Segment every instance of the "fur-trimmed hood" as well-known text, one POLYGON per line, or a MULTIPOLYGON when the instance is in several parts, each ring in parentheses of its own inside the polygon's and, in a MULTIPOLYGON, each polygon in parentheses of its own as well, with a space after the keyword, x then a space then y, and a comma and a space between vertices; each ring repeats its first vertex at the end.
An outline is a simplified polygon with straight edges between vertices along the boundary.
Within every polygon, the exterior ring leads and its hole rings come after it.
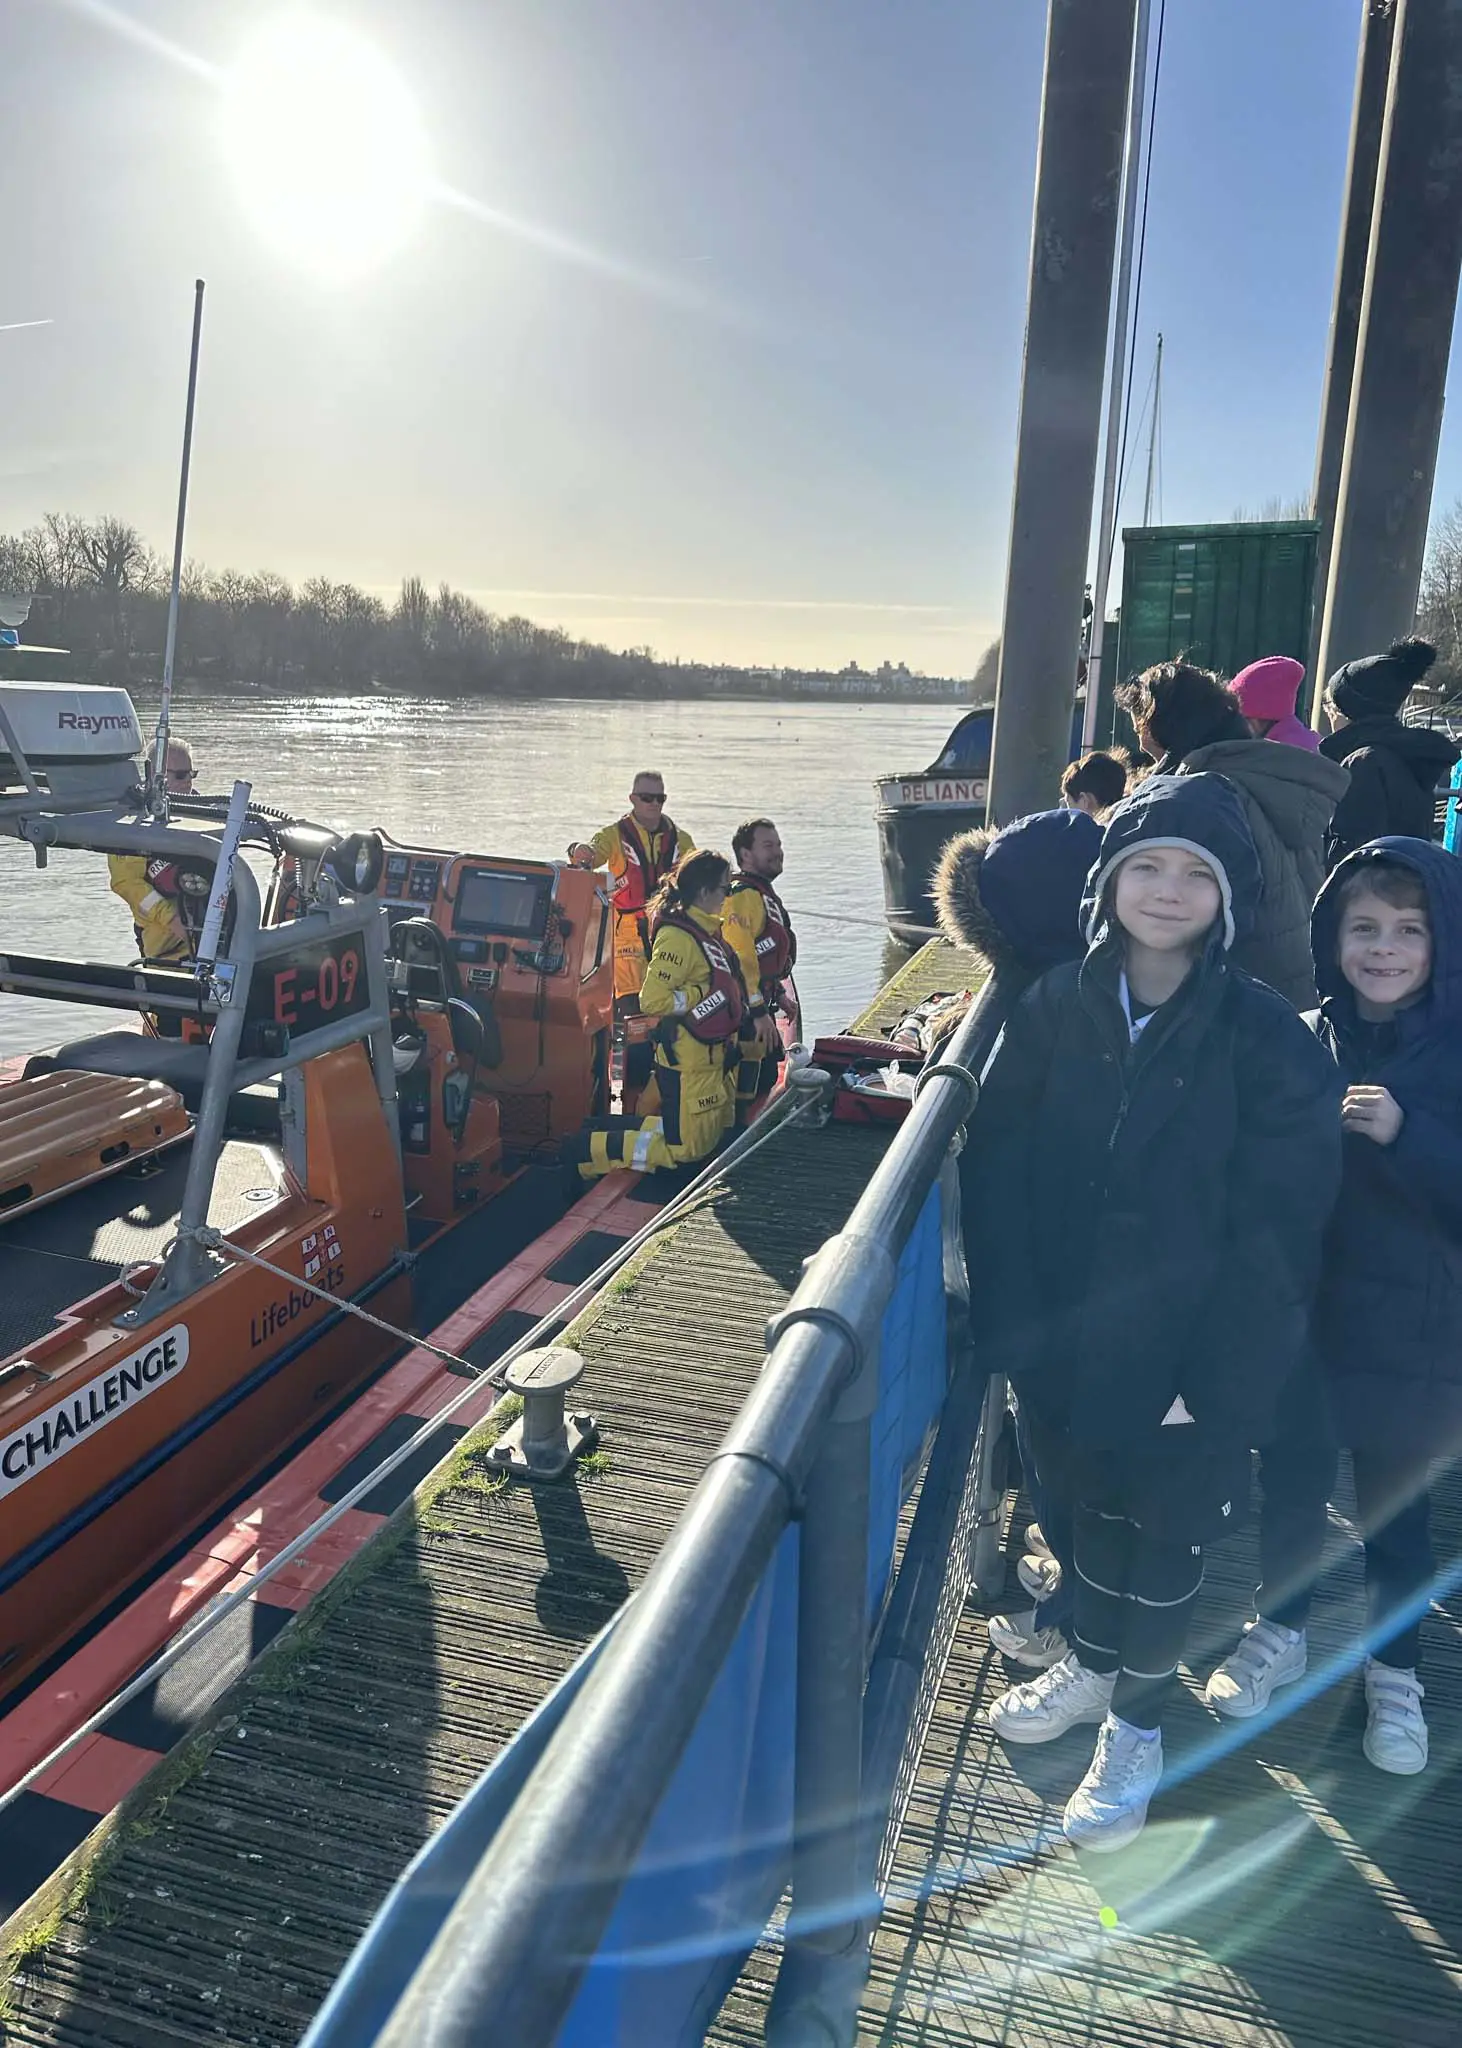
POLYGON ((942 932, 952 942, 973 949, 995 968, 1013 965, 1038 972, 1083 954, 1079 907, 1086 876, 1100 849, 1102 833, 1095 820, 1083 811, 1061 809, 1031 814, 1000 830, 976 829, 957 836, 945 845, 930 885, 942 932))

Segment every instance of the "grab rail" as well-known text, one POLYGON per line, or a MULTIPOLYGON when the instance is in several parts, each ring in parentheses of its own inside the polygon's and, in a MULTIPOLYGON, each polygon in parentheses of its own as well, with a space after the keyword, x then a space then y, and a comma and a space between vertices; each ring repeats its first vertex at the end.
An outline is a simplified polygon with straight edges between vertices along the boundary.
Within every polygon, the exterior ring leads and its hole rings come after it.
POLYGON ((800 1520, 795 1808, 791 1914, 768 2040, 802 2039, 803 2015, 864 1956, 876 1897, 863 1788, 864 1680, 867 1665, 868 1469, 879 1335, 900 1255, 975 1099, 976 1080, 1012 991, 992 976, 936 1066, 925 1072, 914 1105, 843 1229, 809 1261, 796 1294, 768 1331, 769 1352, 760 1378, 634 1599, 613 1627, 516 1800, 377 2038, 381 2048, 463 2048, 482 2039, 484 2014, 491 2012, 494 2036, 522 2048, 547 2048, 556 2036, 787 1524, 800 1520))

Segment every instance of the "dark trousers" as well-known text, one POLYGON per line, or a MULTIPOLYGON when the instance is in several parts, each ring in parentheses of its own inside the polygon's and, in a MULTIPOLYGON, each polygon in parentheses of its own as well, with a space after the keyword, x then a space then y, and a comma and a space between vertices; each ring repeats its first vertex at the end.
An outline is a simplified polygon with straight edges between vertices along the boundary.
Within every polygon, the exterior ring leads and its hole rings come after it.
POLYGON ((1075 1561, 1071 1501, 1065 1488, 1042 1475, 1026 1402, 1016 1399, 1016 1428, 1026 1493, 1031 1505, 1032 1519, 1038 1523, 1052 1554, 1061 1566, 1061 1583, 1056 1593, 1048 1600, 1038 1604, 1037 1611, 1041 1627, 1054 1627, 1070 1637, 1074 1610, 1075 1561))
POLYGON ((1420 1662, 1420 1625, 1430 1600, 1433 1571, 1428 1474, 1425 1464, 1412 1457, 1403 1461, 1366 1451, 1352 1451, 1358 1518, 1364 1536, 1368 1635, 1371 1655, 1380 1663, 1411 1670, 1420 1662))
MULTIPOLYGON (((1421 1619, 1429 1602, 1433 1573, 1428 1476, 1425 1460, 1353 1448, 1351 1454, 1359 1522, 1365 1549, 1368 1645, 1376 1660, 1405 1670, 1418 1663, 1421 1619)), ((1255 1595, 1259 1616, 1300 1631, 1307 1626, 1327 1530, 1327 1506, 1334 1485, 1336 1454, 1322 1408, 1290 1401, 1281 1412, 1277 1438, 1261 1450, 1263 1509, 1260 1528, 1261 1582, 1255 1595)))
POLYGON ((1262 1505, 1259 1534, 1261 1580, 1256 1592, 1256 1611, 1262 1618, 1298 1631, 1306 1628, 1327 1533, 1328 1504, 1334 1484, 1337 1457, 1318 1375, 1303 1375, 1283 1391, 1273 1439, 1260 1449, 1262 1505))
POLYGON ((1073 1519, 1076 1568, 1074 1646, 1079 1662, 1092 1671, 1115 1676, 1112 1714, 1140 1729, 1155 1730, 1178 1667, 1203 1576, 1202 1547, 1158 1539, 1128 1519, 1077 1504, 1073 1519))

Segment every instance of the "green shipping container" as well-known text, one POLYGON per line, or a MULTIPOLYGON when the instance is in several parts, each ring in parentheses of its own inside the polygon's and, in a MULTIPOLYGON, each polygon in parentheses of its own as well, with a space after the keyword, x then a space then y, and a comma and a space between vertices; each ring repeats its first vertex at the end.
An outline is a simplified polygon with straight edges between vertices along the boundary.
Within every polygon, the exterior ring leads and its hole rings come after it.
MULTIPOLYGON (((1156 663, 1182 654, 1228 679, 1261 655, 1281 654, 1308 660, 1319 524, 1312 521, 1277 521, 1218 525, 1125 529, 1121 616, 1115 670, 1107 670, 1112 685, 1156 663)), ((1104 677, 1104 705, 1098 729, 1111 737, 1114 719, 1104 677)))

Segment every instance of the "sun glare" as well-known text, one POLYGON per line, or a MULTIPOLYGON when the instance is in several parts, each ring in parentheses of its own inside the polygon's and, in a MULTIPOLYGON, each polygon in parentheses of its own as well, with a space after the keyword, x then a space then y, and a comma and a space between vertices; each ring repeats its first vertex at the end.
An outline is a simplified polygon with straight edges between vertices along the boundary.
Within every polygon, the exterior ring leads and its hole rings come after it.
POLYGON ((252 38, 225 79, 225 148, 247 210, 259 230, 283 255, 334 278, 359 273, 386 257, 407 238, 424 205, 430 178, 426 137, 420 113, 398 74, 376 49, 343 26, 313 16, 285 14, 252 38))

